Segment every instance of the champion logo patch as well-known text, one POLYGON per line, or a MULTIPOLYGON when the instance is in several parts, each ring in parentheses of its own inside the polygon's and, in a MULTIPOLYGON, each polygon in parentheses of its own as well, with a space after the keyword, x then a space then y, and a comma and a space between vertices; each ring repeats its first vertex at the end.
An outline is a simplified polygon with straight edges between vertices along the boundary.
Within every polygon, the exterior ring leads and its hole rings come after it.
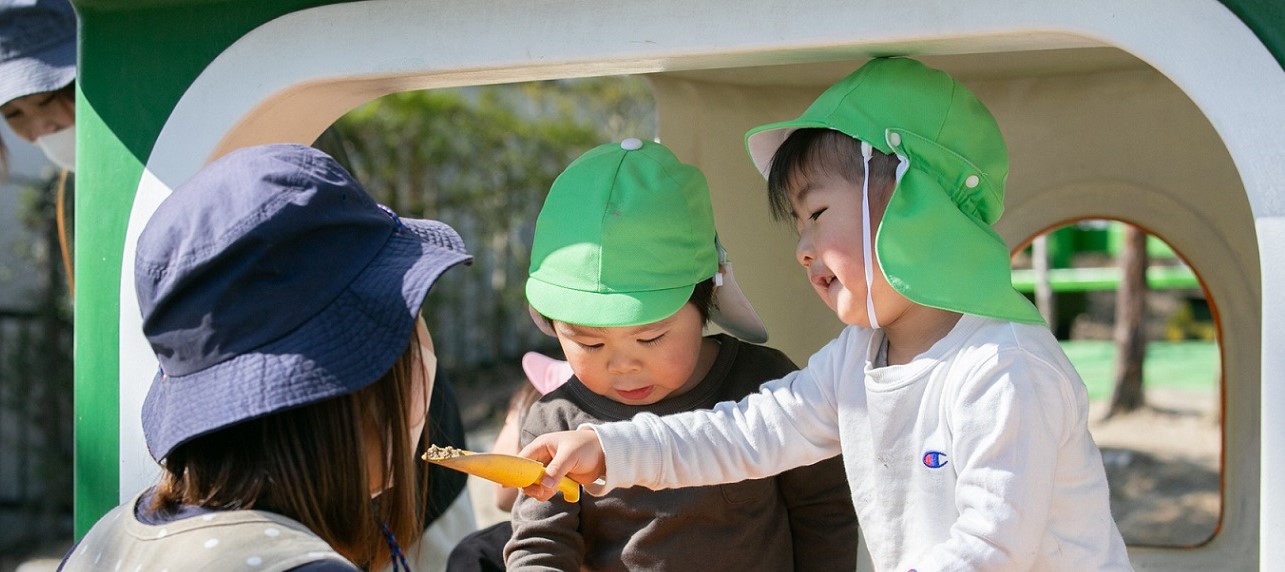
POLYGON ((938 451, 926 451, 922 457, 922 461, 925 466, 931 469, 940 469, 948 464, 947 456, 945 453, 938 451))

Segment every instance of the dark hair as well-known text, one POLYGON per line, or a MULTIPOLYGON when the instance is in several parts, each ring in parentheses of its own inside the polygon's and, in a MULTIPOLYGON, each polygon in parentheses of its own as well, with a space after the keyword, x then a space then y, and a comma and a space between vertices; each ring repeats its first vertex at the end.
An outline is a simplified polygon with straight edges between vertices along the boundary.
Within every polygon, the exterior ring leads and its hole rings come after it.
MULTIPOLYGON (((865 173, 860 141, 836 130, 821 128, 803 128, 791 133, 773 155, 768 177, 768 192, 769 208, 774 221, 788 221, 792 219, 791 192, 812 178, 825 175, 837 175, 853 185, 861 185, 865 173)), ((875 149, 870 162, 871 177, 869 187, 872 205, 886 206, 895 179, 898 160, 895 155, 886 154, 875 149)))
POLYGON ((688 303, 694 305, 700 314, 702 325, 707 324, 710 318, 711 311, 713 307, 713 301, 714 281, 712 277, 696 284, 690 297, 688 303))
POLYGON ((75 100, 75 89, 76 83, 74 79, 64 86, 52 91, 58 97, 71 102, 74 104, 75 100))
MULTIPOLYGON (((693 304, 700 314, 702 325, 708 324, 713 305, 713 300, 714 282, 713 277, 704 280, 696 284, 690 297, 687 303, 693 304)), ((540 312, 539 316, 552 331, 553 328, 553 320, 540 312)))
POLYGON ((270 511, 297 520, 362 569, 378 569, 391 561, 379 523, 386 523, 397 539, 408 545, 418 540, 423 531, 422 516, 426 478, 417 475, 415 457, 402 454, 418 444, 407 443, 411 421, 406 414, 413 391, 413 369, 421 362, 417 337, 413 333, 408 346, 394 366, 377 381, 353 393, 255 419, 204 435, 176 447, 165 459, 152 509, 171 513, 184 504, 220 509, 253 509, 270 511), (380 478, 394 483, 372 502, 363 444, 363 431, 375 431, 386 459, 380 478))

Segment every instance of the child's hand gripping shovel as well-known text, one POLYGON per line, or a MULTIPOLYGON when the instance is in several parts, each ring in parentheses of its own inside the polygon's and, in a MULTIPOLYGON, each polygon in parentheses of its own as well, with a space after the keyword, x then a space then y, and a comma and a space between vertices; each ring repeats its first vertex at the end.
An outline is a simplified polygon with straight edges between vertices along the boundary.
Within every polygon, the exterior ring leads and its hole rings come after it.
MULTIPOLYGON (((508 487, 521 489, 536 483, 544 473, 544 465, 534 460, 514 455, 491 453, 476 453, 451 447, 434 446, 429 447, 422 457, 425 461, 486 479, 508 487)), ((577 502, 580 495, 580 485, 574 481, 563 477, 556 488, 562 492, 564 499, 569 502, 577 502)))

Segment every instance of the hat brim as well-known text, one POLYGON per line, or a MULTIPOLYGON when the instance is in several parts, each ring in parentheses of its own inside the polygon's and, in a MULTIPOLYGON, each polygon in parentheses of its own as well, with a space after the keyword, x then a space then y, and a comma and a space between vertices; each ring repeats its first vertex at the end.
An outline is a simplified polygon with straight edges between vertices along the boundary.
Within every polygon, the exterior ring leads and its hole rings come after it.
POLYGON ((746 139, 746 148, 756 168, 764 178, 768 178, 773 158, 779 148, 790 135, 798 129, 813 128, 838 129, 823 122, 804 118, 769 124, 754 128, 747 132, 746 139))
POLYGON ((880 266, 890 285, 909 300, 922 305, 963 313, 1025 323, 1044 323, 1038 310, 1026 297, 1012 287, 1010 253, 1002 239, 990 226, 963 213, 933 176, 915 167, 913 163, 899 182, 880 223, 875 242, 880 266))
MULTIPOLYGON (((766 327, 735 279, 730 263, 719 264, 723 283, 715 288, 710 315, 710 320, 731 335, 751 343, 764 343, 769 339, 766 327)), ((600 327, 612 327, 645 324, 661 320, 673 314, 673 312, 657 318, 629 324, 615 323, 590 324, 568 319, 554 318, 538 310, 534 304, 529 304, 528 309, 533 321, 544 334, 557 338, 556 333, 544 319, 546 317, 570 323, 600 327)), ((556 292, 567 292, 557 287, 536 281, 535 288, 556 300, 556 292)), ((675 308, 674 313, 690 298, 694 285, 687 292, 675 308)), ((528 280, 527 299, 531 299, 532 280, 528 280)), ((604 315, 599 313, 582 319, 600 319, 604 315)), ((629 295, 631 304, 639 303, 637 298, 629 295)), ((584 295, 588 293, 578 292, 573 295, 584 295)))
POLYGON ((76 51, 74 39, 69 42, 62 42, 42 51, 0 63, 0 106, 19 98, 39 93, 56 91, 70 84, 76 78, 76 51))
POLYGON ((526 293, 529 304, 537 312, 553 320, 590 327, 625 327, 653 323, 667 318, 675 313, 689 300, 694 289, 694 284, 675 288, 627 293, 611 293, 589 292, 566 288, 529 277, 526 286, 526 293))
POLYGON ((524 354, 521 361, 521 365, 528 380, 540 394, 546 395, 569 380, 574 373, 568 362, 550 357, 540 353, 531 351, 524 354))
POLYGON ((720 241, 716 239, 716 246, 719 256, 719 269, 722 284, 715 287, 710 319, 727 333, 747 342, 760 344, 768 341, 768 333, 764 324, 735 279, 727 253, 720 241))
POLYGON ((142 408, 143 431, 152 456, 160 462, 177 446, 196 437, 269 414, 352 393, 376 381, 389 370, 405 350, 426 295, 437 279, 448 269, 471 260, 457 234, 447 225, 429 220, 401 219, 404 231, 395 233, 361 273, 324 309, 280 339, 210 367, 180 377, 156 373, 142 408))

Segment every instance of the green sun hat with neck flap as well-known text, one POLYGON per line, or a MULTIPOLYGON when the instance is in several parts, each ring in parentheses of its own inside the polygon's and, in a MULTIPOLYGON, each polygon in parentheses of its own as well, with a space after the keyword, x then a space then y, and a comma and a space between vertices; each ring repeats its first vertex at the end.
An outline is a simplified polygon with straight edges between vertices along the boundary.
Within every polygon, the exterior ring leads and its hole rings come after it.
POLYGON ((710 319, 732 335, 752 343, 766 342, 767 331, 734 279, 726 253, 717 239, 708 185, 698 168, 681 162, 663 145, 632 138, 592 149, 571 163, 554 181, 536 222, 526 294, 536 324, 548 334, 553 335, 540 315, 562 322, 593 327, 621 327, 648 324, 670 317, 687 303, 697 283, 714 277, 715 283, 710 319))
POLYGON ((1012 287, 1009 249, 992 227, 1003 212, 1004 185, 1010 168, 1006 146, 996 120, 973 93, 949 75, 909 58, 876 58, 829 88, 797 119, 756 127, 746 134, 747 149, 759 171, 766 177, 777 149, 798 128, 824 128, 842 132, 900 160, 895 188, 874 239, 880 266, 889 283, 906 298, 920 305, 1023 323, 1044 323, 1035 305, 1012 287))

